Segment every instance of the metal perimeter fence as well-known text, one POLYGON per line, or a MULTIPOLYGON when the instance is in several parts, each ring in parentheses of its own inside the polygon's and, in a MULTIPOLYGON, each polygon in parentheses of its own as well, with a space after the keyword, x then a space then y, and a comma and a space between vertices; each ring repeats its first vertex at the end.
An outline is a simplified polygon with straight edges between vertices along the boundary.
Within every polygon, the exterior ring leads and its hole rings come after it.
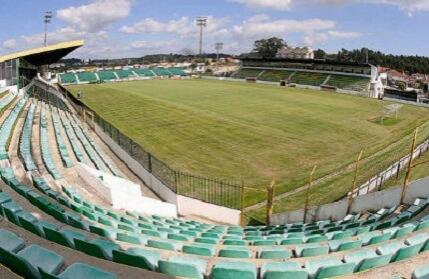
POLYGON ((209 203, 234 209, 242 209, 242 204, 243 184, 224 180, 198 176, 176 170, 171 167, 166 163, 159 159, 123 133, 113 125, 104 119, 98 114, 79 100, 66 89, 60 86, 66 98, 72 101, 73 105, 80 109, 84 109, 91 112, 94 117, 94 122, 117 144, 130 156, 135 160, 146 170, 158 179, 172 191, 177 194, 196 199, 209 203))

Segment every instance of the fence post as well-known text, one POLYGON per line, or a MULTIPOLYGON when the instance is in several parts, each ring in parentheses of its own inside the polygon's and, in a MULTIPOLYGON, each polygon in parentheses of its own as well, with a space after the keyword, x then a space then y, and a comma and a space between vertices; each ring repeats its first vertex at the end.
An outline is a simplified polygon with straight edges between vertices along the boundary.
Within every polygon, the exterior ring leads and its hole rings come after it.
POLYGON ((273 178, 270 185, 267 188, 267 197, 266 206, 266 225, 270 225, 271 217, 273 210, 274 202, 273 204, 274 195, 275 179, 273 178))
POLYGON ((418 128, 416 128, 411 146, 411 147, 407 169, 403 183, 402 191, 401 193, 400 204, 402 204, 404 199, 407 186, 408 186, 410 174, 411 174, 412 167, 412 163, 414 152, 416 142, 418 133, 418 128))
POLYGON ((312 170, 310 174, 309 182, 306 193, 306 199, 305 201, 304 212, 303 220, 304 224, 306 222, 308 207, 310 192, 312 185, 313 179, 313 175, 317 167, 317 165, 315 165, 312 170))
POLYGON ((242 179, 240 189, 240 212, 241 210, 240 217, 240 225, 243 226, 245 225, 244 212, 244 182, 242 179))
POLYGON ((148 155, 148 170, 151 174, 152 172, 152 157, 151 153, 147 153, 148 155))
POLYGON ((173 169, 174 177, 174 181, 175 193, 178 194, 179 194, 178 188, 177 177, 178 172, 174 170, 173 169))
MULTIPOLYGON (((363 154, 363 149, 362 149, 359 154, 355 164, 355 170, 354 177, 350 194, 348 200, 347 214, 350 213, 351 208, 353 201, 353 194, 355 190, 356 187, 358 174, 360 163, 361 158, 363 154)), ((377 183, 378 179, 376 179, 376 185, 377 187, 377 183)))

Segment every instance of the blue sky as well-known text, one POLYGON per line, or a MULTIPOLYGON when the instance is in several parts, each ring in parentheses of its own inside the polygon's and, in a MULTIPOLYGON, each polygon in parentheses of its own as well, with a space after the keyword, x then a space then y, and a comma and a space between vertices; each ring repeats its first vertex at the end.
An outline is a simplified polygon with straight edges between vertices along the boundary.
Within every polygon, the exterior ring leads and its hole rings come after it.
POLYGON ((42 15, 47 10, 54 12, 54 17, 49 27, 49 42, 53 43, 68 40, 85 39, 85 47, 75 52, 72 56, 84 58, 99 58, 138 57, 146 54, 175 52, 196 53, 198 45, 198 30, 194 23, 195 17, 201 15, 210 17, 205 31, 204 46, 205 52, 213 52, 215 42, 224 42, 224 52, 235 53, 251 51, 253 40, 276 35, 283 38, 292 45, 308 45, 314 48, 322 48, 332 53, 342 48, 356 48, 367 47, 394 54, 421 55, 429 56, 429 38, 427 30, 429 15, 429 0, 157 0, 45 0, 41 1, 27 0, 2 0, 0 23, 3 28, 0 34, 0 52, 5 53, 42 45, 43 39, 42 15))

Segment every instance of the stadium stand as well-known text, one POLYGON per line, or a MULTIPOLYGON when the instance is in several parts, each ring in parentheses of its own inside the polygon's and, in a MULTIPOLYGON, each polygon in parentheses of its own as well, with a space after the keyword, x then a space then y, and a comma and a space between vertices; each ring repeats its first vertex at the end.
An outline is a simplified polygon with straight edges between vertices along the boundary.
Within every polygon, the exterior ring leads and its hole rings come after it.
POLYGON ((59 75, 61 83, 66 84, 74 84, 78 82, 78 81, 75 74, 73 73, 63 73, 59 75))
POLYGON ((179 67, 175 67, 165 68, 159 67, 150 69, 144 68, 129 69, 109 70, 102 70, 95 72, 87 72, 89 71, 78 72, 77 74, 71 73, 63 73, 59 74, 59 82, 63 84, 93 83, 100 81, 115 81, 123 79, 135 78, 142 77, 146 77, 164 76, 162 77, 180 76, 182 77, 187 75, 183 69, 179 67))
MULTIPOLYGON (((273 278, 270 276, 295 276, 292 278, 325 278, 350 274, 408 259, 429 250, 429 219, 427 215, 419 220, 413 219, 425 210, 429 202, 427 198, 417 199, 411 206, 384 208, 370 214, 349 215, 342 221, 333 222, 328 220, 311 223, 300 223, 271 226, 250 226, 244 227, 209 224, 197 221, 175 218, 168 218, 117 210, 92 202, 68 186, 62 186, 61 191, 54 190, 45 179, 33 175, 34 188, 27 186, 18 181, 12 168, 1 168, 0 175, 11 190, 23 198, 17 201, 4 191, 0 192, 0 212, 7 220, 40 237, 97 258, 176 276, 194 278, 273 278), (55 222, 40 221, 30 212, 24 209, 23 202, 28 202, 45 214, 55 218, 55 222), (74 227, 74 229, 61 228, 64 224, 74 227)), ((63 262, 61 256, 42 247, 25 250, 27 246, 13 235, 1 231, 0 236, 1 253, 9 247, 9 254, 3 253, 0 261, 21 275, 46 276, 66 273, 74 264, 62 271, 63 262), (33 252, 40 256, 35 259, 33 252)), ((85 266, 85 270, 107 276, 113 276, 94 267, 85 266)), ((13 130, 2 125, 1 135, 8 138, 13 130)), ((412 276, 421 276, 426 270, 417 269, 412 276)), ((19 109, 13 109, 10 117, 16 121, 14 116, 19 109)), ((66 112, 62 111, 58 115, 66 116, 66 112)), ((46 117, 42 111, 41 118, 46 117)))
POLYGON ((322 85, 324 81, 328 78, 329 75, 327 74, 311 72, 297 72, 289 78, 291 83, 306 85, 314 86, 318 86, 322 85))
POLYGON ((73 151, 77 160, 80 162, 84 162, 83 156, 81 150, 78 145, 74 133, 71 128, 69 123, 64 114, 64 112, 58 109, 58 114, 59 112, 60 117, 59 117, 66 133, 70 144, 73 151))
POLYGON ((234 73, 232 77, 235 78, 239 79, 243 79, 251 77, 258 77, 258 76, 264 69, 243 68, 241 68, 235 73, 234 73))
POLYGON ((183 70, 182 68, 175 67, 171 67, 167 69, 171 74, 171 75, 176 76, 186 76, 186 74, 183 70))
POLYGON ((127 79, 127 78, 135 76, 135 75, 132 70, 116 70, 115 72, 119 78, 120 79, 127 79))
POLYGON ((357 91, 362 91, 368 87, 370 80, 369 78, 361 77, 357 76, 335 75, 331 75, 329 79, 326 84, 327 85, 339 88, 341 89, 357 91))
POLYGON ((60 122, 57 115, 55 111, 52 110, 52 107, 51 110, 51 116, 52 122, 54 129, 57 145, 58 150, 62 160, 65 167, 68 168, 72 167, 73 165, 72 161, 67 150, 67 148, 61 133, 61 129, 60 122))
POLYGON ((27 114, 25 122, 22 131, 20 141, 20 146, 19 148, 20 156, 23 161, 25 167, 27 171, 33 171, 37 170, 37 168, 33 160, 32 155, 31 145, 32 131, 33 124, 35 111, 35 105, 31 104, 27 114))
POLYGON ((98 71, 97 73, 101 81, 105 81, 116 80, 117 78, 114 71, 104 70, 102 71, 98 71))
POLYGON ((78 72, 77 75, 79 82, 83 82, 88 83, 88 82, 90 83, 97 82, 98 80, 94 72, 78 72))
POLYGON ((2 124, 1 128, 0 129, 0 160, 6 159, 10 158, 7 151, 9 143, 9 137, 14 127, 14 124, 20 113, 25 103, 25 101, 21 99, 20 98, 6 119, 2 124))
POLYGON ((62 177, 56 166, 49 147, 49 143, 48 126, 46 113, 45 108, 45 104, 42 104, 40 110, 40 146, 42 154, 42 158, 45 165, 48 171, 52 176, 55 180, 61 179, 62 177))
POLYGON ((171 76, 171 74, 168 69, 160 67, 156 67, 158 68, 151 68, 151 69, 155 74, 155 75, 159 76, 163 76, 167 77, 171 76))
POLYGON ((133 70, 138 76, 143 77, 154 77, 155 75, 155 74, 152 70, 143 68, 138 68, 133 70))
POLYGON ((279 82, 282 80, 288 80, 289 76, 295 72, 290 71, 278 70, 265 70, 259 77, 258 79, 264 81, 275 82, 279 82))

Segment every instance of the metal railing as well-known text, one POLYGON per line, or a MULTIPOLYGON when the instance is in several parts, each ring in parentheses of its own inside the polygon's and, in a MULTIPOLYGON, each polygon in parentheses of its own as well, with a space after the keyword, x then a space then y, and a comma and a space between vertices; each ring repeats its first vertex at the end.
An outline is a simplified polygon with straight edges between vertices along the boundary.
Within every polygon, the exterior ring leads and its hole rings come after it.
POLYGON ((74 106, 78 108, 78 111, 89 111, 93 114, 95 124, 117 144, 130 156, 140 164, 143 168, 154 176, 172 191, 177 194, 196 199, 209 203, 234 209, 242 209, 241 200, 242 187, 241 183, 237 183, 220 179, 203 177, 179 171, 173 168, 146 150, 140 145, 123 133, 117 128, 79 100, 64 88, 60 87, 66 95, 66 98, 72 101, 74 106))

